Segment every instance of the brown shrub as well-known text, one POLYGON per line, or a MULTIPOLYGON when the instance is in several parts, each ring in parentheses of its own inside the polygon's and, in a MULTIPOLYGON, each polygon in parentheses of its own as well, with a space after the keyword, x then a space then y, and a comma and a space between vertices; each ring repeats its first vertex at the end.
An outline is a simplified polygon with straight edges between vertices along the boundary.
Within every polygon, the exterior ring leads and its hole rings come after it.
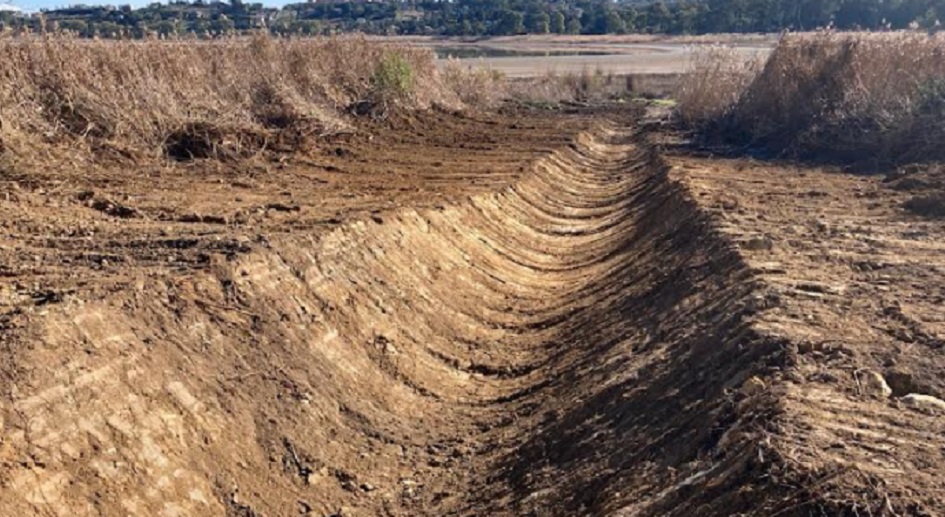
POLYGON ((456 94, 461 102, 468 105, 483 107, 495 107, 509 95, 509 82, 505 75, 497 71, 469 66, 464 66, 458 59, 449 58, 441 70, 443 81, 447 88, 456 94))
POLYGON ((484 107, 494 107, 507 100, 520 103, 556 105, 563 102, 587 102, 608 100, 633 94, 633 81, 625 76, 620 76, 597 69, 593 71, 585 69, 578 73, 561 74, 550 72, 540 76, 510 79, 500 72, 471 66, 465 66, 458 60, 451 58, 443 67, 441 73, 445 86, 452 92, 467 106, 484 107))
POLYGON ((733 47, 718 45, 692 48, 688 70, 679 80, 675 94, 677 102, 677 114, 683 123, 691 127, 700 127, 726 117, 737 103, 741 96, 758 74, 764 62, 759 59, 747 59, 733 47))
POLYGON ((537 77, 517 79, 509 82, 507 96, 512 100, 529 103, 549 104, 551 105, 563 102, 589 102, 609 100, 626 96, 630 94, 629 83, 626 77, 622 77, 599 69, 593 70, 585 69, 578 73, 572 73, 560 74, 552 72, 537 77))
POLYGON ((945 38, 920 34, 870 34, 842 35, 827 33, 813 37, 785 39, 773 53, 763 72, 746 92, 735 114, 734 124, 762 143, 776 142, 790 151, 853 158, 862 153, 883 154, 903 159, 917 159, 939 151, 936 144, 945 134, 945 110, 940 106, 945 100, 945 89, 940 87, 945 78, 945 38))
MULTIPOLYGON (((838 161, 906 162, 945 159, 945 149, 940 144, 945 134, 945 36, 913 33, 841 34, 827 32, 815 35, 785 36, 755 78, 747 83, 741 80, 718 80, 717 92, 704 93, 701 101, 680 102, 680 118, 691 125, 701 125, 707 132, 721 134, 737 142, 758 145, 782 154, 838 161), (691 110, 702 114, 693 116, 691 110)), ((714 61, 703 66, 711 70, 724 69, 726 65, 714 61)), ((713 90, 713 81, 704 78, 702 90, 713 90)))
POLYGON ((35 146, 64 145, 115 146, 142 150, 154 154, 169 152, 201 156, 209 149, 223 149, 229 141, 256 146, 282 131, 317 136, 347 130, 344 114, 348 108, 376 94, 378 67, 396 55, 398 65, 410 70, 410 90, 395 99, 406 107, 426 107, 434 103, 455 104, 455 95, 441 87, 431 51, 402 45, 381 44, 358 37, 303 39, 275 39, 263 36, 212 41, 183 40, 157 41, 88 41, 59 36, 0 38, 0 115, 4 119, 0 133, 7 147, 26 153, 35 146), (189 151, 180 147, 189 141, 198 146, 189 151))

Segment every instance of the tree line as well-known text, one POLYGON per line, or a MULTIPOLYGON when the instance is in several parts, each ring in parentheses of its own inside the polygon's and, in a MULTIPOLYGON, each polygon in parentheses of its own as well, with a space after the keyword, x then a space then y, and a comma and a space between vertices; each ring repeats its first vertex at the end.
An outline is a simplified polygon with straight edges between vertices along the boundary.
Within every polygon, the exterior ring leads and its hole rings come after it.
POLYGON ((811 30, 830 26, 840 29, 867 29, 938 28, 940 16, 945 16, 945 0, 678 0, 674 1, 606 0, 410 0, 351 1, 332 0, 288 5, 280 9, 236 0, 226 2, 199 0, 192 2, 175 0, 168 4, 155 3, 138 9, 127 6, 79 6, 45 11, 29 16, 0 11, 0 29, 67 30, 85 37, 144 37, 149 35, 178 36, 192 34, 205 37, 267 29, 274 34, 322 35, 350 32, 390 35, 492 36, 524 34, 621 34, 625 33, 686 34, 767 32, 811 30))

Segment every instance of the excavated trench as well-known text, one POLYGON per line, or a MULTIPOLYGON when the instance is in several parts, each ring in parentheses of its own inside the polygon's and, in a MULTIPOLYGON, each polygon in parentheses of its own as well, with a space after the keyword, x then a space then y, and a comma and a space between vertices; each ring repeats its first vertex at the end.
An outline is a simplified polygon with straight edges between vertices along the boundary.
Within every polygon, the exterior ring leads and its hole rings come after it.
POLYGON ((214 258, 208 270, 180 278, 152 278, 103 302, 66 305, 37 316, 36 347, 27 352, 36 369, 8 413, 1 515, 314 515, 577 514, 689 515, 749 511, 765 499, 764 485, 751 494, 731 488, 745 485, 760 449, 736 437, 749 423, 731 392, 752 375, 783 363, 782 346, 756 335, 743 318, 744 302, 755 284, 739 256, 630 129, 604 128, 540 160, 512 187, 430 209, 399 209, 322 234, 274 236, 249 254, 214 258))

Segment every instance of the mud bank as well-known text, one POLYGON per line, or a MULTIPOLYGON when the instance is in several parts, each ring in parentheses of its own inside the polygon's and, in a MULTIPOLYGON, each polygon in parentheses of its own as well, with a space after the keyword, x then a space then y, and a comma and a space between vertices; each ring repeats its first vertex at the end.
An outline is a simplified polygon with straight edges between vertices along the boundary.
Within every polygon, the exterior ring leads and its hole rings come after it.
POLYGON ((183 275, 148 276, 100 301, 54 303, 31 310, 13 332, 29 347, 6 353, 16 380, 3 404, 1 514, 6 515, 365 515, 616 514, 627 515, 802 514, 823 500, 795 498, 810 473, 784 461, 777 428, 797 347, 756 327, 761 281, 728 235, 633 129, 607 125, 591 131, 534 162, 510 186, 426 208, 399 207, 319 233, 293 232, 258 237, 241 251, 208 254, 206 267, 183 275))

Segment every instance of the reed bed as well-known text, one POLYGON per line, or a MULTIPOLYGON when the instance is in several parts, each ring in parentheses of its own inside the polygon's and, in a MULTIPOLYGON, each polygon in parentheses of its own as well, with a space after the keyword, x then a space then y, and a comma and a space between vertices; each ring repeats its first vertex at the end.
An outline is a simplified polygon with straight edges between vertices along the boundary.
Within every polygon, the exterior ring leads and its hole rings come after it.
POLYGON ((184 40, 112 41, 85 40, 60 35, 0 39, 0 139, 0 150, 23 154, 50 147, 118 150, 181 158, 252 152, 273 142, 317 137, 349 130, 351 114, 376 113, 393 105, 415 108, 457 103, 456 95, 443 87, 430 51, 404 45, 374 42, 358 37, 279 39, 263 36, 210 41, 184 40))
POLYGON ((945 36, 920 33, 825 33, 813 35, 784 36, 763 66, 754 68, 731 62, 731 55, 720 53, 696 65, 679 90, 679 113, 682 121, 708 138, 723 138, 731 142, 764 148, 783 155, 843 162, 869 160, 887 164, 945 159, 945 148, 940 143, 945 137, 945 36))

